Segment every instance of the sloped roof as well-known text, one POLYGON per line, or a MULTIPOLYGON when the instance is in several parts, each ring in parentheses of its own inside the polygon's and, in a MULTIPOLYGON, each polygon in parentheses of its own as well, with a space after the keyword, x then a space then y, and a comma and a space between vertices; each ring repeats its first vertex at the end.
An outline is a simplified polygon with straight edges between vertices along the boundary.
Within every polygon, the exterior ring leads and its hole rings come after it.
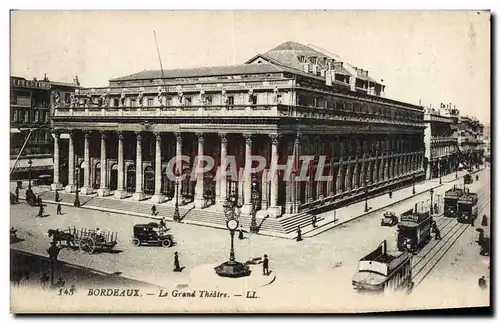
POLYGON ((265 53, 268 56, 278 61, 282 64, 286 66, 302 70, 302 68, 298 59, 299 56, 304 56, 307 58, 314 56, 317 57, 325 57, 327 56, 309 47, 299 43, 291 41, 288 41, 281 44, 265 53))
POLYGON ((246 74, 254 74, 276 72, 284 71, 273 64, 244 64, 240 65, 218 66, 208 67, 204 67, 184 69, 163 70, 163 74, 161 70, 148 70, 121 77, 110 80, 111 81, 122 81, 137 80, 159 78, 181 78, 215 76, 246 74))

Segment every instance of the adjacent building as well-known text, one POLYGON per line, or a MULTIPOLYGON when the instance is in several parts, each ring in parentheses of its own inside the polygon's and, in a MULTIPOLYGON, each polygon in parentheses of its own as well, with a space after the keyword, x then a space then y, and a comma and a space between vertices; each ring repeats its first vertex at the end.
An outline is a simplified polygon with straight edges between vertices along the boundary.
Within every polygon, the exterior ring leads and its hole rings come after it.
POLYGON ((424 112, 423 107, 386 98, 384 82, 375 80, 367 70, 350 65, 334 55, 311 45, 307 46, 294 42, 286 42, 265 53, 256 55, 242 65, 142 72, 110 80, 108 86, 101 88, 77 89, 69 105, 54 105, 54 190, 63 187, 70 192, 80 189, 81 194, 113 195, 118 199, 129 197, 138 201, 150 196, 156 204, 174 198, 178 191, 182 202, 201 208, 211 204, 211 196, 219 210, 230 191, 235 193, 242 205, 242 215, 248 215, 254 203, 262 214, 276 216, 301 213, 307 210, 332 207, 395 188, 424 178, 424 112), (249 165, 251 155, 264 156, 267 166, 253 179, 241 178, 237 183, 225 178, 214 182, 214 172, 191 180, 190 170, 195 156, 208 155, 216 159, 216 166, 229 155, 235 156, 238 170, 249 165), (187 176, 177 186, 166 174, 167 162, 182 155, 190 156, 177 171, 187 176), (270 164, 286 164, 289 157, 293 160, 292 180, 283 182, 284 172, 279 170, 272 178, 270 164), (307 170, 308 180, 299 182, 296 178, 303 162, 299 157, 304 155, 315 156, 307 170), (331 175, 332 181, 315 181, 318 170, 323 169, 323 176, 331 175), (320 156, 327 156, 323 167, 318 166, 320 156), (62 154, 67 154, 67 166, 61 159, 62 154), (67 171, 67 182, 60 175, 67 171))
POLYGON ((30 80, 21 77, 11 76, 10 117, 10 155, 11 179, 26 179, 30 177, 37 179, 51 177, 53 166, 53 143, 51 131, 51 117, 54 106, 69 106, 69 96, 73 94, 77 85, 49 81, 46 75, 41 81, 34 78, 30 80))
POLYGON ((484 146, 484 155, 485 159, 491 159, 491 130, 490 123, 489 123, 485 125, 484 124, 483 140, 484 146))
POLYGON ((484 127, 477 119, 467 116, 461 116, 459 120, 459 125, 458 142, 460 151, 463 157, 464 162, 466 166, 470 168, 475 167, 483 163, 482 161, 484 153, 483 140, 482 138, 483 134, 484 127))
POLYGON ((435 109, 431 107, 425 108, 424 121, 425 129, 424 133, 425 149, 425 154, 424 167, 426 171, 426 178, 430 179, 446 175, 455 171, 459 165, 458 130, 459 111, 455 108, 451 108, 451 103, 447 104, 441 103, 439 108, 435 109))

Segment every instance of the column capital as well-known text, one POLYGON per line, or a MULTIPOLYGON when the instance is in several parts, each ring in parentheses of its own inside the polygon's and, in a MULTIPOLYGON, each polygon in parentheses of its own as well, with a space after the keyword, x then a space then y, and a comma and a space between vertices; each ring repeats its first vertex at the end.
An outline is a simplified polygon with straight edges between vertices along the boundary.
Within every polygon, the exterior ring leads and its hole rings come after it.
POLYGON ((83 132, 86 139, 88 139, 90 137, 91 133, 92 132, 88 130, 84 130, 83 132))
POLYGON ((182 142, 182 132, 174 132, 174 136, 176 137, 176 141, 178 142, 182 142))
POLYGON ((104 131, 99 132, 101 133, 101 139, 106 139, 108 137, 108 133, 105 131, 104 131))
POLYGON ((228 141, 227 137, 227 133, 223 132, 219 132, 218 134, 220 138, 222 144, 223 143, 227 143, 228 141))
POLYGON ((124 135, 122 131, 118 131, 117 133, 118 137, 119 140, 123 140, 124 139, 124 135))
POLYGON ((142 139, 142 132, 138 131, 134 133, 136 134, 136 140, 139 141, 143 140, 142 139))
POLYGON ((271 138, 271 142, 274 146, 275 145, 279 144, 279 142, 281 138, 281 134, 275 133, 271 134, 269 134, 270 140, 271 138))
POLYGON ((155 139, 158 141, 161 141, 162 139, 162 132, 154 132, 155 139))
POLYGON ((204 133, 202 132, 196 132, 195 135, 197 136, 198 140, 198 142, 204 142, 204 133))
POLYGON ((243 137, 244 137, 246 145, 247 144, 251 144, 252 142, 252 134, 248 133, 243 133, 243 137))

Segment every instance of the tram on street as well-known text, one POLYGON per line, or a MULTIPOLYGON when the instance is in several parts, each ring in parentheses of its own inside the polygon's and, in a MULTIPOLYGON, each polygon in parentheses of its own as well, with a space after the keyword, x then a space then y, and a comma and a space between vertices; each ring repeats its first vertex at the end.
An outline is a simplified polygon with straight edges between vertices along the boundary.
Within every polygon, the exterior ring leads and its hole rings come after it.
POLYGON ((403 291, 410 292, 413 286, 412 281, 412 271, 411 264, 412 254, 406 251, 402 252, 396 251, 387 251, 387 241, 384 240, 376 249, 361 259, 358 264, 358 270, 352 279, 352 284, 354 289, 359 292, 376 293, 381 293, 387 291, 395 292, 396 291, 403 291))
POLYGON ((433 219, 429 211, 424 211, 422 212, 406 212, 401 215, 401 221, 398 225, 397 240, 397 246, 399 251, 407 251, 412 253, 416 253, 431 240, 431 226, 433 219))
POLYGON ((457 217, 458 203, 458 201, 459 197, 463 195, 464 190, 455 186, 454 187, 446 191, 444 197, 444 216, 447 217, 457 217))
POLYGON ((465 193, 458 199, 458 208, 457 212, 458 212, 457 218, 458 222, 465 223, 472 223, 477 218, 478 214, 478 197, 476 193, 472 193, 467 189, 465 193))

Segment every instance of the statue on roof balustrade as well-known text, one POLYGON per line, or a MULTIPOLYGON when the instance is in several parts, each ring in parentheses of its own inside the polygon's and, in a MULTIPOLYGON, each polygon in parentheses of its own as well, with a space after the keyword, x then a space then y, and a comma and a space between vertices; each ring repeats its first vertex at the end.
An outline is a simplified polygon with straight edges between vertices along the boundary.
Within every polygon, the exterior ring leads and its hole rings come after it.
POLYGON ((126 89, 123 89, 121 93, 119 101, 119 105, 120 107, 124 107, 125 105, 126 93, 126 89))
POLYGON ((282 103, 280 102, 279 101, 279 100, 281 96, 279 94, 279 90, 277 86, 275 86, 273 90, 273 101, 276 103, 282 103))
POLYGON ((179 105, 184 105, 184 96, 182 90, 179 90, 177 94, 177 98, 179 103, 179 105))
POLYGON ((228 105, 229 99, 225 90, 223 88, 221 93, 222 97, 222 105, 228 105))
POLYGON ((91 93, 90 92, 86 95, 85 106, 86 107, 92 107, 93 105, 93 98, 91 93))
POLYGON ((59 107, 60 101, 60 97, 58 92, 53 92, 53 97, 54 103, 56 107, 59 107))
POLYGON ((138 107, 142 107, 143 105, 143 97, 144 89, 141 88, 139 93, 137 97, 137 105, 138 107))
POLYGON ((200 95, 200 102, 203 106, 204 105, 207 103, 207 99, 205 93, 205 91, 204 90, 200 90, 199 97, 200 95))
POLYGON ((158 104, 159 102, 160 106, 163 106, 164 104, 164 99, 163 101, 164 94, 163 89, 160 87, 158 87, 158 92, 157 96, 158 104))
POLYGON ((253 103, 254 94, 253 89, 249 89, 248 92, 248 101, 249 103, 253 103))
POLYGON ((99 99, 99 106, 102 107, 106 107, 108 104, 109 100, 107 94, 109 93, 106 91, 104 91, 101 95, 99 99))

